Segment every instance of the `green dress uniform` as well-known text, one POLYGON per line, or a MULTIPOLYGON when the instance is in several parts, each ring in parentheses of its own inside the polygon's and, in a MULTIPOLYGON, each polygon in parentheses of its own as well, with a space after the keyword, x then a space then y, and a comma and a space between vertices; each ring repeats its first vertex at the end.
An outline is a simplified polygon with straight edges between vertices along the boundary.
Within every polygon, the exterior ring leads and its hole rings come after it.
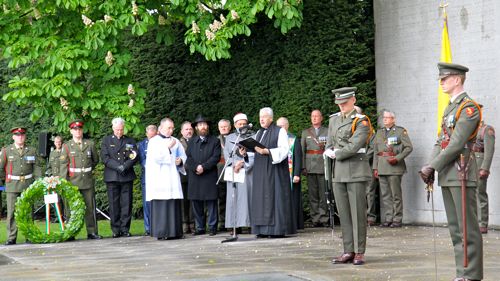
POLYGON ((457 276, 469 279, 478 280, 483 279, 483 245, 477 218, 476 188, 477 184, 477 167, 474 154, 471 150, 473 142, 469 137, 475 135, 480 119, 480 109, 474 104, 466 93, 462 92, 446 107, 443 114, 441 131, 433 150, 429 166, 438 172, 438 183, 442 190, 444 205, 448 221, 448 227, 454 248, 457 276), (456 163, 460 161, 460 155, 463 155, 468 165, 468 170, 466 184, 466 205, 468 266, 464 268, 463 263, 463 247, 462 234, 463 230, 462 219, 462 204, 461 183, 456 163), (462 107, 459 117, 456 112, 462 107))
POLYGON ((366 194, 367 184, 370 180, 372 176, 367 154, 367 142, 371 128, 367 118, 363 115, 358 114, 353 110, 344 116, 339 113, 330 117, 326 149, 331 149, 335 151, 335 158, 333 161, 333 189, 341 225, 344 253, 351 253, 364 254, 366 246, 367 223, 366 194))
POLYGON ((327 224, 329 220, 328 209, 325 195, 326 187, 324 177, 324 163, 322 155, 324 151, 328 133, 328 129, 324 127, 315 128, 311 126, 310 128, 303 130, 301 136, 302 158, 303 168, 307 175, 307 183, 310 206, 310 215, 313 225, 319 225, 327 224))
MULTIPOLYGON (((99 157, 93 141, 86 139, 82 139, 82 143, 78 144, 72 139, 63 145, 60 160, 60 177, 65 178, 73 184, 77 186, 84 199, 86 205, 85 220, 87 232, 88 235, 97 234, 98 232, 96 214, 94 180, 92 172, 99 161, 99 157)), ((70 211, 70 206, 69 208, 65 208, 68 212, 70 211)), ((69 213, 65 215, 69 218, 69 213)))
POLYGON ((35 179, 41 176, 40 162, 35 148, 26 146, 19 148, 14 144, 8 146, 1 149, 0 156, 0 168, 5 171, 5 187, 7 206, 7 242, 11 241, 15 244, 18 231, 14 216, 15 208, 15 204, 17 199, 25 189, 29 187, 33 183, 35 179))
POLYGON ((413 147, 406 129, 399 126, 394 125, 390 128, 382 128, 378 130, 376 134, 374 148, 373 169, 378 171, 380 189, 382 200, 382 206, 385 214, 381 215, 381 219, 385 226, 401 226, 403 215, 403 202, 401 184, 402 175, 406 172, 405 158, 412 152, 413 147))
MULTIPOLYGON (((379 185, 378 179, 372 175, 371 180, 368 182, 367 187, 366 197, 367 203, 367 222, 369 226, 374 225, 377 219, 376 200, 377 188, 379 185)), ((373 164, 373 160, 375 140, 375 134, 373 134, 370 139, 367 154, 369 161, 370 166, 374 165, 373 164)))
MULTIPOLYGON (((478 170, 483 170, 489 173, 494 153, 495 141, 495 130, 489 125, 483 124, 479 130, 474 144, 472 149, 474 152, 476 159, 478 170)), ((478 220, 480 228, 485 228, 485 233, 487 231, 489 215, 488 206, 487 183, 487 177, 485 178, 478 177, 477 189, 478 211, 478 220)))
POLYGON ((60 175, 60 165, 62 153, 62 148, 59 150, 55 149, 50 152, 47 168, 46 173, 44 173, 48 176, 60 175))

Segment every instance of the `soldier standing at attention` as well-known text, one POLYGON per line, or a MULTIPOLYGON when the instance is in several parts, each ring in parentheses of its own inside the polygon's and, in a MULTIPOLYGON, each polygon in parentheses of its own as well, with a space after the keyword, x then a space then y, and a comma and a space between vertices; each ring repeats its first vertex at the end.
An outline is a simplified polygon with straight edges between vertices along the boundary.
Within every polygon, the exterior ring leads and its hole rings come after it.
POLYGON ((488 224, 489 214, 488 205, 487 182, 490 173, 490 169, 493 157, 495 144, 495 133, 494 128, 486 124, 482 121, 475 142, 472 148, 476 158, 478 170, 477 197, 478 203, 478 220, 481 233, 486 234, 488 231, 488 224))
POLYGON ((54 139, 54 143, 55 149, 54 149, 50 152, 48 165, 45 174, 48 176, 56 176, 60 174, 59 170, 60 168, 60 162, 62 154, 62 145, 63 141, 61 136, 56 136, 54 139))
POLYGON ((12 245, 16 244, 17 236, 18 231, 14 216, 16 200, 26 188, 30 186, 36 178, 41 176, 41 171, 39 165, 39 160, 35 148, 26 146, 25 144, 26 138, 26 129, 22 127, 15 127, 10 130, 13 135, 14 143, 1 149, 0 154, 0 168, 5 171, 5 187, 7 206, 7 240, 5 245, 12 245))
POLYGON ((324 151, 328 132, 327 128, 322 126, 323 117, 320 110, 313 110, 311 113, 311 119, 312 127, 309 128, 302 131, 301 139, 303 172, 307 177, 307 183, 310 206, 310 215, 314 227, 323 227, 329 221, 328 209, 325 196, 324 163, 322 156, 324 151))
POLYGON ((385 110, 383 113, 383 123, 384 127, 379 129, 376 134, 374 148, 373 169, 374 177, 379 179, 380 189, 384 213, 381 217, 382 222, 381 227, 402 227, 403 211, 403 201, 401 185, 402 176, 406 171, 406 165, 404 159, 412 152, 413 147, 407 132, 405 128, 395 125, 395 113, 385 110))
MULTIPOLYGON (((83 130, 84 122, 81 120, 74 120, 69 126, 72 139, 67 142, 63 145, 62 152, 60 170, 60 177, 66 179, 77 186, 84 199, 86 207, 85 218, 88 239, 99 239, 103 238, 98 233, 98 229, 96 215, 94 180, 92 172, 99 161, 99 157, 93 140, 83 139, 83 130)), ((70 208, 65 208, 66 212, 66 217, 69 219, 70 208)))
POLYGON ((468 68, 462 65, 438 62, 440 83, 442 90, 450 96, 450 104, 444 109, 440 134, 432 152, 430 163, 423 167, 420 172, 423 180, 426 184, 432 184, 434 180, 434 172, 437 171, 439 176, 439 186, 441 186, 443 200, 448 222, 448 227, 454 248, 456 268, 456 276, 455 281, 476 280, 483 280, 483 243, 477 219, 477 204, 476 197, 477 177, 477 167, 474 155, 471 149, 480 124, 481 116, 480 107, 466 93, 463 86, 468 68), (463 183, 466 187, 465 198, 462 198, 461 181, 457 167, 460 161, 462 155, 466 163, 464 169, 466 178, 463 183), (467 256, 468 264, 464 267, 464 250, 463 235, 467 236, 467 256), (466 225, 467 233, 463 233, 464 227, 462 213, 464 207, 466 212, 466 225), (461 203, 466 202, 465 206, 461 203))
POLYGON ((355 93, 356 87, 346 87, 331 91, 335 96, 335 103, 340 107, 340 112, 330 117, 327 142, 324 155, 333 159, 333 190, 339 214, 341 226, 344 251, 342 255, 333 259, 333 264, 351 263, 355 265, 362 265, 365 261, 364 255, 366 246, 367 223, 366 190, 372 175, 367 154, 367 148, 372 129, 368 117, 357 113, 354 107, 356 102, 355 93))

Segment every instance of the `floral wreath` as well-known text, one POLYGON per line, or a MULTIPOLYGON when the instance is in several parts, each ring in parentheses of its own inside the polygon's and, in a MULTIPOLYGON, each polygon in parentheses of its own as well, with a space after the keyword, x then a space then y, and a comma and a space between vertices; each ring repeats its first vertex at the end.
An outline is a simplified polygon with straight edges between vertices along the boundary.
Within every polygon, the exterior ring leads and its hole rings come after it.
POLYGON ((15 207, 15 217, 16 223, 19 229, 27 239, 34 243, 45 243, 62 242, 72 237, 76 236, 83 226, 83 221, 86 207, 82 196, 77 187, 66 180, 55 177, 45 177, 37 180, 30 185, 27 189, 23 191, 20 197, 18 197, 15 207), (67 201, 67 206, 69 206, 71 211, 71 215, 70 220, 64 223, 64 230, 47 233, 42 232, 35 224, 32 218, 32 207, 35 201, 47 194, 55 192, 67 201))

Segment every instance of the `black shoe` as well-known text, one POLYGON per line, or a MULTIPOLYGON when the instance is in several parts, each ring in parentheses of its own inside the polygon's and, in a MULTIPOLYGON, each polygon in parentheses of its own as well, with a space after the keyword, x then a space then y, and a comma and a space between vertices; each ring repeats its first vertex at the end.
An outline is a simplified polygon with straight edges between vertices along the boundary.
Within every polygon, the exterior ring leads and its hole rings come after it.
POLYGON ((164 237, 157 237, 157 240, 166 240, 166 238, 164 237))
POLYGON ((147 230, 144 234, 144 236, 150 236, 150 232, 148 231, 147 230))
POLYGON ((192 234, 195 236, 202 235, 206 234, 205 230, 197 230, 192 234))
POLYGON ((270 237, 268 235, 258 234, 256 236, 257 239, 266 238, 270 237))
POLYGON ((92 234, 88 234, 87 237, 89 240, 96 239, 102 239, 102 236, 101 236, 97 234, 91 233, 92 234))
POLYGON ((16 244, 16 240, 7 240, 5 244, 6 246, 11 245, 15 245, 16 244))
POLYGON ((315 222, 313 226, 316 228, 319 228, 324 227, 324 224, 320 222, 316 222, 316 224, 315 222))
POLYGON ((121 234, 119 233, 113 233, 112 236, 112 238, 117 238, 121 237, 121 234))
POLYGON ((65 241, 75 241, 75 237, 73 236, 71 237, 70 237, 65 241))
POLYGON ((25 242, 27 244, 32 244, 32 242, 30 240, 26 239, 25 242))
POLYGON ((217 231, 215 230, 211 230, 209 234, 209 236, 215 236, 217 233, 217 231))
POLYGON ((131 233, 127 231, 125 232, 121 232, 121 236, 126 237, 130 237, 133 235, 129 234, 131 233))

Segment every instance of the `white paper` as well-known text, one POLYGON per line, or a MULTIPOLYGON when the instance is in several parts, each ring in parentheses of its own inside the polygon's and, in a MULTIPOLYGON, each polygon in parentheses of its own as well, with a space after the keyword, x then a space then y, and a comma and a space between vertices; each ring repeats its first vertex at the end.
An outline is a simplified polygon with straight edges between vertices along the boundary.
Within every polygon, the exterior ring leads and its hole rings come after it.
POLYGON ((57 203, 58 201, 58 197, 56 193, 51 194, 45 195, 44 196, 44 200, 45 204, 57 203))
POLYGON ((244 183, 245 181, 245 171, 243 168, 241 169, 236 173, 233 173, 233 170, 231 166, 227 166, 225 171, 224 178, 225 181, 230 182, 244 183), (233 179, 233 174, 234 174, 234 178, 233 179))

